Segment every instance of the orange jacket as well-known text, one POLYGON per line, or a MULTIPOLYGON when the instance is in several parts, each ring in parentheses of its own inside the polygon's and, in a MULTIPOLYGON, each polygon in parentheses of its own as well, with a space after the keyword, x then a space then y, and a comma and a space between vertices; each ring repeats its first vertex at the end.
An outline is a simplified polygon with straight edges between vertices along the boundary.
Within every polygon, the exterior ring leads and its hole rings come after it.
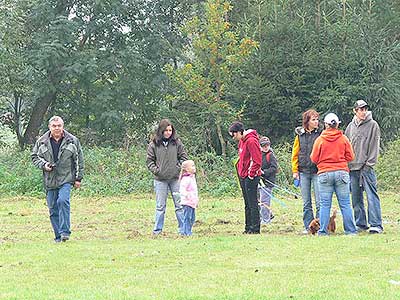
POLYGON ((314 144, 312 152, 310 156, 311 160, 317 165, 318 169, 318 175, 325 172, 341 170, 349 171, 348 163, 354 159, 354 153, 351 145, 347 137, 343 133, 341 130, 330 128, 323 131, 320 137, 317 138, 314 144))

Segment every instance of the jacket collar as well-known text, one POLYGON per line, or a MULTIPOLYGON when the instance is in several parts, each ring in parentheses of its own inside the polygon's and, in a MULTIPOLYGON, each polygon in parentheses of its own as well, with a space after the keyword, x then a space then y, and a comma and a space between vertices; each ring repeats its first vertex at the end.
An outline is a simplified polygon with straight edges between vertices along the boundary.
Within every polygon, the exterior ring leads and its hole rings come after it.
MULTIPOLYGON (((49 130, 39 138, 38 142, 42 144, 51 142, 50 141, 51 135, 50 133, 50 130, 49 130)), ((68 132, 69 131, 64 130, 63 133, 63 135, 64 141, 69 143, 73 141, 73 135, 68 132)))

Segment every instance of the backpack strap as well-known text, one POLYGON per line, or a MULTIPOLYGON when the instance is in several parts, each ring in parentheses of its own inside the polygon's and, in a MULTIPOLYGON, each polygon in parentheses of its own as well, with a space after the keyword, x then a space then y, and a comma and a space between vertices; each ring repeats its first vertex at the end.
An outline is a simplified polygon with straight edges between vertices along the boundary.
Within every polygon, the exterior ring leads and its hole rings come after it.
POLYGON ((269 151, 266 155, 266 162, 269 163, 270 163, 270 161, 271 151, 269 151))

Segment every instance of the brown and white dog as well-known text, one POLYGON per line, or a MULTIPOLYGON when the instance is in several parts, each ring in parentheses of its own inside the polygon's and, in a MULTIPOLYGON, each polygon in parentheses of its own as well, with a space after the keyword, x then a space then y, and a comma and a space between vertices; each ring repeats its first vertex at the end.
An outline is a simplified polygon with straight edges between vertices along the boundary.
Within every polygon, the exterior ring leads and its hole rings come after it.
MULTIPOLYGON (((330 218, 328 226, 328 232, 333 233, 336 231, 336 217, 337 209, 334 209, 330 218)), ((318 231, 320 228, 320 223, 319 218, 316 218, 312 220, 309 226, 309 233, 313 235, 315 235, 318 231)))

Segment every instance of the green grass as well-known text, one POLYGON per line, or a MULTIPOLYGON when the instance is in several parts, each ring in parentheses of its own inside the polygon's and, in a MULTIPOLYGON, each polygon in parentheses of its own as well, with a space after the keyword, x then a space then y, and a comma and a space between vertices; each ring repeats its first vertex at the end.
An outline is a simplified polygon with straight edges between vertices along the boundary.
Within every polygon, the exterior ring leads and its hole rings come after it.
POLYGON ((301 200, 285 199, 286 207, 273 203, 276 216, 272 225, 263 228, 260 236, 242 235, 243 225, 243 204, 240 198, 201 198, 193 238, 181 238, 176 233, 176 223, 171 202, 169 198, 164 235, 154 239, 151 234, 154 210, 154 195, 142 195, 107 198, 96 197, 88 198, 72 197, 72 239, 66 243, 54 244, 44 199, 24 197, 0 199, 0 299, 226 299, 400 299, 400 286, 392 283, 400 282, 400 214, 400 200, 398 196, 389 193, 381 195, 385 232, 381 235, 361 234, 357 236, 346 236, 342 234, 341 218, 338 216, 338 233, 329 237, 301 236, 301 200))

